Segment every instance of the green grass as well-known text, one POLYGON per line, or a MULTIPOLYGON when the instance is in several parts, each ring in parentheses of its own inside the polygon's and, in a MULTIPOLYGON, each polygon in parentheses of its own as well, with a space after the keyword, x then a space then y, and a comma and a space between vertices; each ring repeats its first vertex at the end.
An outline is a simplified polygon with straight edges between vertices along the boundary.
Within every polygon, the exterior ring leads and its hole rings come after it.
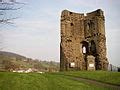
POLYGON ((72 76, 86 78, 99 81, 112 84, 120 85, 120 73, 119 72, 115 72, 103 71, 79 71, 75 72, 77 71, 74 71, 70 72, 62 72, 62 74, 71 75, 72 76))
POLYGON ((92 84, 89 84, 85 82, 76 81, 69 78, 68 76, 62 75, 58 73, 47 73, 43 74, 33 73, 24 74, 26 73, 18 73, 4 72, 0 72, 0 90, 110 90, 110 88, 104 88, 100 86, 96 86, 92 84))

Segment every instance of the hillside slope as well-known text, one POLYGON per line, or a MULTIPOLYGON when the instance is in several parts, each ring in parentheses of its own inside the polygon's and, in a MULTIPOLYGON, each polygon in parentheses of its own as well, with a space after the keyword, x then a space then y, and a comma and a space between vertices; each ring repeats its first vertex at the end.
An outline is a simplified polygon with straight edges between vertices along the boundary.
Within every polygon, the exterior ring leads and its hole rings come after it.
POLYGON ((51 61, 50 62, 46 61, 44 61, 34 60, 30 58, 26 58, 26 57, 21 55, 9 52, 0 51, 0 71, 8 71, 19 70, 23 69, 21 70, 28 70, 26 69, 31 68, 37 71, 42 71, 46 72, 51 71, 59 71, 59 63, 51 61))
POLYGON ((0 51, 0 55, 11 57, 22 58, 22 59, 26 59, 26 57, 15 53, 3 51, 0 51))

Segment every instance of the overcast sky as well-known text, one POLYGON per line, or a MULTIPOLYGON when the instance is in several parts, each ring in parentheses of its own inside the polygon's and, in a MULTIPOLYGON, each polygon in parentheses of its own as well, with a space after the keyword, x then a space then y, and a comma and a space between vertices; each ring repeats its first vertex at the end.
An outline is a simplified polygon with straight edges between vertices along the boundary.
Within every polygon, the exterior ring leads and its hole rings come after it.
POLYGON ((114 65, 120 66, 120 47, 119 49, 120 43, 120 18, 119 20, 120 12, 120 0, 18 0, 27 4, 24 7, 19 10, 15 11, 13 11, 14 13, 13 15, 11 14, 10 16, 16 16, 21 18, 14 20, 15 25, 0 25, 0 30, 1 30, 0 34, 2 38, 2 44, 4 48, 3 50, 6 51, 14 52, 28 57, 35 58, 43 60, 50 60, 59 61, 59 55, 60 47, 59 49, 60 39, 60 15, 62 10, 66 9, 75 12, 81 13, 85 13, 93 11, 97 9, 101 9, 104 11, 105 17, 105 23, 107 42, 107 55, 109 62, 113 64, 114 65))

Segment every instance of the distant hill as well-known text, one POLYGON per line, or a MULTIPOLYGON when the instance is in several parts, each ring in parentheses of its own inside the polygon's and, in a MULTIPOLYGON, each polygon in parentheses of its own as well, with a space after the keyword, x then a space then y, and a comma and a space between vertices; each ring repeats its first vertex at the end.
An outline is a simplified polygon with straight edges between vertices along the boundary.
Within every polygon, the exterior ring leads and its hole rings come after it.
POLYGON ((22 69, 25 70, 29 68, 37 69, 39 71, 51 72, 54 71, 59 71, 59 63, 58 62, 50 61, 46 61, 34 60, 30 58, 28 58, 26 57, 15 53, 3 51, 0 51, 0 71, 9 71, 18 70, 22 69))
POLYGON ((11 57, 21 58, 25 59, 26 57, 15 53, 3 51, 0 51, 0 55, 11 57))

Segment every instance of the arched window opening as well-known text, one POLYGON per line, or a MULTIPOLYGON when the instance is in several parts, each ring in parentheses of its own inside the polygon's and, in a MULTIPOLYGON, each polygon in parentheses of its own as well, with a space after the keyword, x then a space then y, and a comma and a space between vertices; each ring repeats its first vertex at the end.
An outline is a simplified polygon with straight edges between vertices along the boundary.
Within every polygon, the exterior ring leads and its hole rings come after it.
POLYGON ((86 54, 86 47, 84 45, 82 49, 83 54, 86 54))
POLYGON ((88 22, 86 27, 88 31, 95 30, 95 25, 93 21, 91 19, 89 23, 88 22))
POLYGON ((90 23, 88 23, 87 26, 87 30, 90 30, 90 23))
POLYGON ((89 52, 89 46, 88 42, 84 41, 82 43, 82 53, 84 54, 88 54, 89 52))

